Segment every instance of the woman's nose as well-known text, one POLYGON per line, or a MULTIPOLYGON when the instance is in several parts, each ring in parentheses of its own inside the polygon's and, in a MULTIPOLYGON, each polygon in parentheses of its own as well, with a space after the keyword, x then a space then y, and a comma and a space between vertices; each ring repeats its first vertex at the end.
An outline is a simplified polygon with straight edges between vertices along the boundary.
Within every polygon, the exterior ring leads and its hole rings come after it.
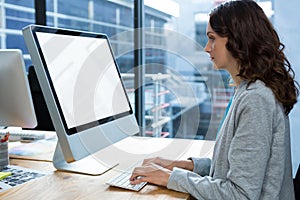
POLYGON ((209 43, 210 42, 207 42, 205 47, 204 49, 208 54, 211 50, 209 43))

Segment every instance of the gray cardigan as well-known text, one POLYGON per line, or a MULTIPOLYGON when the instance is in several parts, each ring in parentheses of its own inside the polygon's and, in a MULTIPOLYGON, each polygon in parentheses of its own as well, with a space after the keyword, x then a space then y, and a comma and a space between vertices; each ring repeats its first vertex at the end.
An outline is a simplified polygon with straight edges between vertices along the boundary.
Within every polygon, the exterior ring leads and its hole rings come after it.
POLYGON ((177 168, 174 168, 169 179, 167 187, 174 190, 189 193, 194 197, 198 199, 259 199, 274 200, 278 199, 287 200, 294 199, 294 194, 292 178, 289 119, 284 113, 282 106, 276 100, 271 90, 265 86, 263 82, 257 81, 246 88, 247 84, 244 80, 238 87, 229 111, 217 137, 212 160, 205 158, 192 158, 194 165, 194 170, 193 172, 177 168))

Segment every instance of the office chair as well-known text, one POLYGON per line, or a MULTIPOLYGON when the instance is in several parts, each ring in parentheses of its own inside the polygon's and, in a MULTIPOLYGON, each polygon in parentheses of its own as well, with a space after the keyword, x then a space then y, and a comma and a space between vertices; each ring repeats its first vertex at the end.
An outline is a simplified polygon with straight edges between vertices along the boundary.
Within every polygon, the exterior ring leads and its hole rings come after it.
POLYGON ((300 164, 299 164, 295 179, 293 180, 294 184, 295 198, 296 200, 300 200, 300 164))

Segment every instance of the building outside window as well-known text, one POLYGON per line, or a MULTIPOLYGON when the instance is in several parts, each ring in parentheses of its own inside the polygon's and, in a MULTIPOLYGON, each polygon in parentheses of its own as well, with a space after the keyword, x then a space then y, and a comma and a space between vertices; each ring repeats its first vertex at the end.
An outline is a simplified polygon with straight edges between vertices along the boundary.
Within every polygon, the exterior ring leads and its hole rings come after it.
MULTIPOLYGON (((214 70, 208 55, 203 48, 206 43, 206 27, 208 19, 208 13, 215 5, 223 1, 211 0, 189 0, 185 1, 167 0, 144 0, 145 5, 144 34, 145 44, 144 48, 145 54, 145 70, 145 112, 146 124, 144 136, 155 137, 172 137, 205 139, 214 140, 222 117, 233 91, 228 85, 229 76, 226 72, 214 70)), ((133 82, 134 55, 133 22, 133 0, 74 0, 70 1, 58 0, 46 0, 47 16, 47 25, 56 27, 104 33, 109 36, 131 103, 135 104, 133 94, 135 90, 133 82)), ((1 21, 0 40, 1 48, 20 48, 23 52, 27 68, 31 63, 22 35, 21 29, 27 25, 35 23, 34 0, 0 0, 1 21)), ((273 1, 258 1, 273 22, 275 20, 274 5, 273 1)))
MULTIPOLYGON (((11 49, 15 48, 22 49, 23 53, 28 54, 21 32, 22 27, 31 24, 35 23, 35 17, 34 4, 32 0, 24 0, 20 1, 14 0, 0 0, 0 6, 1 28, 0 26, 1 48, 4 49, 6 48, 11 49)), ((28 66, 29 61, 27 56, 25 61, 28 66)))

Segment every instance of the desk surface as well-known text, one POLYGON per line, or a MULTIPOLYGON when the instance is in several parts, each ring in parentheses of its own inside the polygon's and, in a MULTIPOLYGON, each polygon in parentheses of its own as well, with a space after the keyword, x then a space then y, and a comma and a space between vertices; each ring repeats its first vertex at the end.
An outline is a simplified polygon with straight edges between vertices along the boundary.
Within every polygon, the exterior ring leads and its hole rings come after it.
POLYGON ((160 156, 172 159, 185 159, 191 156, 211 157, 212 155, 214 142, 210 141, 160 138, 152 138, 130 137, 115 144, 97 153, 95 156, 102 161, 108 163, 117 161, 119 165, 105 173, 99 176, 92 176, 58 171, 53 167, 51 162, 18 159, 12 158, 9 164, 50 172, 51 174, 36 180, 30 181, 24 184, 0 193, 1 199, 90 199, 154 199, 189 199, 189 194, 172 191, 165 188, 149 184, 144 187, 140 192, 134 192, 127 190, 111 187, 104 184, 123 170, 128 170, 133 164, 143 160, 144 158, 156 156, 160 156))

